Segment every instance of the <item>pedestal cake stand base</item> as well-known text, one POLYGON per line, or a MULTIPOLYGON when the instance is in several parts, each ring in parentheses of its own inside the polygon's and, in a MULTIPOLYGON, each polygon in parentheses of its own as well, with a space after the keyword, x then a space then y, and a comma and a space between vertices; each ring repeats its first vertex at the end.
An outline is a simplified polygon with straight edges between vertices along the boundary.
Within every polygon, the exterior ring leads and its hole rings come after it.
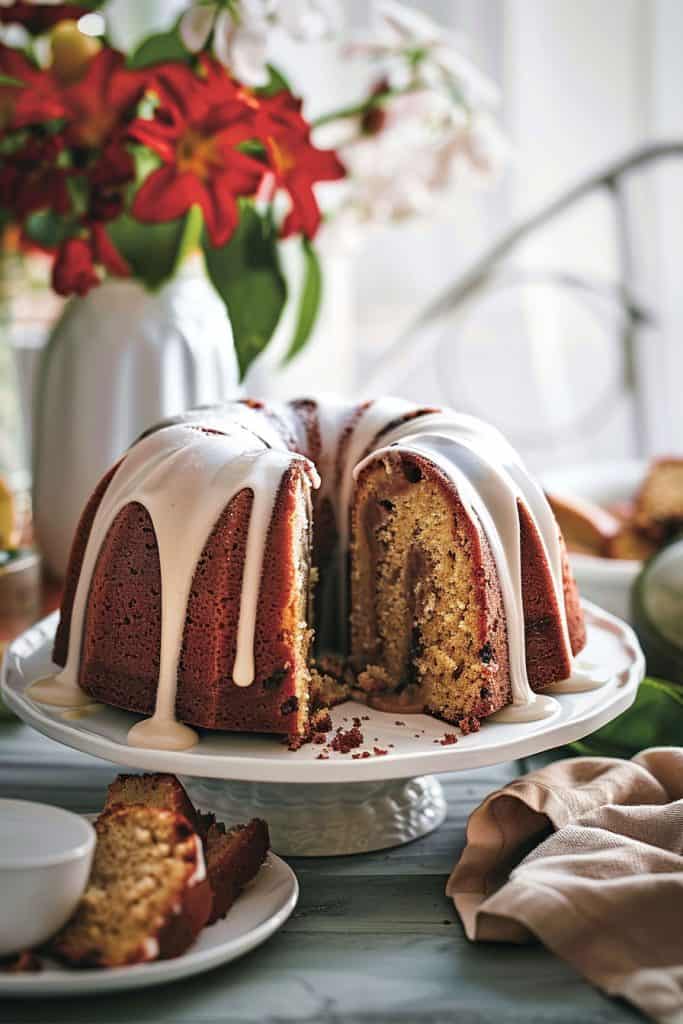
POLYGON ((283 856, 329 856, 370 852, 403 844, 430 833, 445 820, 447 809, 441 785, 433 775, 418 778, 353 784, 274 784, 181 777, 195 805, 212 810, 221 821, 245 821, 259 816, 268 822, 273 850, 283 856))

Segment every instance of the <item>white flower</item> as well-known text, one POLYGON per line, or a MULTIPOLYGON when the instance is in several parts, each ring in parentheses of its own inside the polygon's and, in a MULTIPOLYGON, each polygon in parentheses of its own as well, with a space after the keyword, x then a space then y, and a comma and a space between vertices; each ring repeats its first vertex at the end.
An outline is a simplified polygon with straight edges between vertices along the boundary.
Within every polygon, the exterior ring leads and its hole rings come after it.
POLYGON ((311 40, 340 27, 340 9, 337 0, 233 0, 229 3, 199 3, 189 9, 181 18, 180 34, 186 48, 193 53, 201 51, 207 44, 212 32, 215 57, 239 80, 249 86, 262 86, 268 82, 269 76, 267 67, 268 35, 270 26, 277 23, 294 38, 311 40))
POLYGON ((463 53, 463 40, 456 34, 447 30, 423 13, 395 0, 379 0, 374 9, 374 31, 370 36, 357 40, 351 50, 387 61, 389 80, 393 88, 405 88, 414 78, 431 87, 451 89, 454 99, 470 107, 495 105, 498 101, 498 89, 463 53))
POLYGON ((343 21, 341 6, 338 0, 278 0, 276 7, 276 21, 292 38, 302 40, 315 40, 340 31, 343 21))
POLYGON ((442 93, 424 88, 387 99, 383 107, 383 120, 377 132, 338 142, 337 149, 349 173, 349 191, 347 215, 356 221, 378 223, 433 215, 447 206, 452 187, 464 178, 480 179, 493 174, 501 166, 504 149, 502 138, 492 118, 484 113, 472 114, 452 104, 442 93))
POLYGON ((200 52, 206 45, 213 30, 214 55, 239 81, 249 86, 264 86, 268 80, 267 62, 268 18, 270 4, 265 0, 240 0, 239 7, 222 7, 218 4, 199 4, 189 9, 183 16, 180 23, 180 34, 184 44, 190 52, 200 52))

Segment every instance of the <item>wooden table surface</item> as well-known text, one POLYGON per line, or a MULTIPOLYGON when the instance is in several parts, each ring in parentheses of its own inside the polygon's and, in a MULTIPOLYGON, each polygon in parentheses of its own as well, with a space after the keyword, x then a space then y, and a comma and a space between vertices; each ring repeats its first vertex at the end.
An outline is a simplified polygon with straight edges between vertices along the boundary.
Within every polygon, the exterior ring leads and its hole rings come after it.
MULTIPOLYGON (((447 876, 463 845, 467 815, 487 794, 530 766, 519 762, 442 777, 450 803, 447 821, 434 834, 400 848, 361 856, 290 860, 302 886, 299 905, 284 929, 245 958, 197 977, 148 990, 100 997, 0 1000, 0 1021, 87 1024, 130 1021, 187 1024, 282 1024, 295 1021, 310 1024, 489 1024, 606 1024, 644 1019, 624 1003, 610 1000, 586 983, 574 970, 539 946, 473 945, 467 941, 444 890, 447 876)), ((0 721, 0 795, 48 802, 88 813, 101 808, 107 784, 119 769, 113 765, 62 747, 17 721, 0 721)))

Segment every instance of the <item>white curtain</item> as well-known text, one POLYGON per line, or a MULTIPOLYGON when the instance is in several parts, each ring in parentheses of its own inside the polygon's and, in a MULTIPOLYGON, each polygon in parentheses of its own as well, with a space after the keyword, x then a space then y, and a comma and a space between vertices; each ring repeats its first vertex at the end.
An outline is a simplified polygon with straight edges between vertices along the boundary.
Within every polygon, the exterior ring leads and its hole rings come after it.
MULTIPOLYGON (((683 64, 679 54, 683 33, 683 5, 677 0, 480 0, 435 1, 422 7, 470 35, 474 54, 503 88, 502 118, 515 150, 513 165, 494 192, 464 197, 447 224, 390 229, 372 238, 364 247, 357 282, 361 350, 371 355, 396 336, 423 302, 447 283, 509 226, 579 179, 644 142, 665 138, 683 140, 683 64)), ((421 399, 453 401, 499 421, 536 463, 633 454, 633 402, 623 393, 620 322, 615 307, 589 308, 572 293, 538 285, 499 289, 447 327, 432 356, 415 364, 394 389, 421 399)), ((683 249, 683 159, 669 161, 629 178, 627 196, 634 227, 634 285, 638 300, 656 314, 656 327, 639 331, 637 367, 646 419, 645 444, 648 451, 683 451, 683 404, 678 396, 683 375, 683 292, 677 280, 683 249)), ((513 262, 534 271, 560 270, 612 283, 618 275, 619 257, 612 205, 605 194, 597 194, 578 205, 520 248, 513 262)))

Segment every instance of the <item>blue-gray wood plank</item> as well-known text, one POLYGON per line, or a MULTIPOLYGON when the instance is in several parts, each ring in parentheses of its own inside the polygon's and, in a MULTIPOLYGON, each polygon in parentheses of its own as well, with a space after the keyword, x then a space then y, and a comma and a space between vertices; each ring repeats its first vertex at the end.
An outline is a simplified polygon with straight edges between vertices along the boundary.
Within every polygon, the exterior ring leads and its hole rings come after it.
MULTIPOLYGON (((526 768, 519 762, 442 777, 449 803, 448 819, 436 833, 403 847, 364 856, 290 860, 302 886, 299 906, 286 926, 264 945, 241 960, 192 979, 130 994, 47 1000, 0 1000, 0 1020, 5 1024, 28 1022, 81 1024, 131 1022, 167 1024, 268 1024, 441 1024, 608 1024, 643 1020, 626 1004, 608 999, 584 981, 574 970, 539 946, 474 945, 468 942, 444 892, 446 878, 463 844, 466 817, 484 796, 526 768)), ((84 812, 98 810, 116 767, 62 747, 14 721, 0 723, 0 795, 41 800, 84 812)))

